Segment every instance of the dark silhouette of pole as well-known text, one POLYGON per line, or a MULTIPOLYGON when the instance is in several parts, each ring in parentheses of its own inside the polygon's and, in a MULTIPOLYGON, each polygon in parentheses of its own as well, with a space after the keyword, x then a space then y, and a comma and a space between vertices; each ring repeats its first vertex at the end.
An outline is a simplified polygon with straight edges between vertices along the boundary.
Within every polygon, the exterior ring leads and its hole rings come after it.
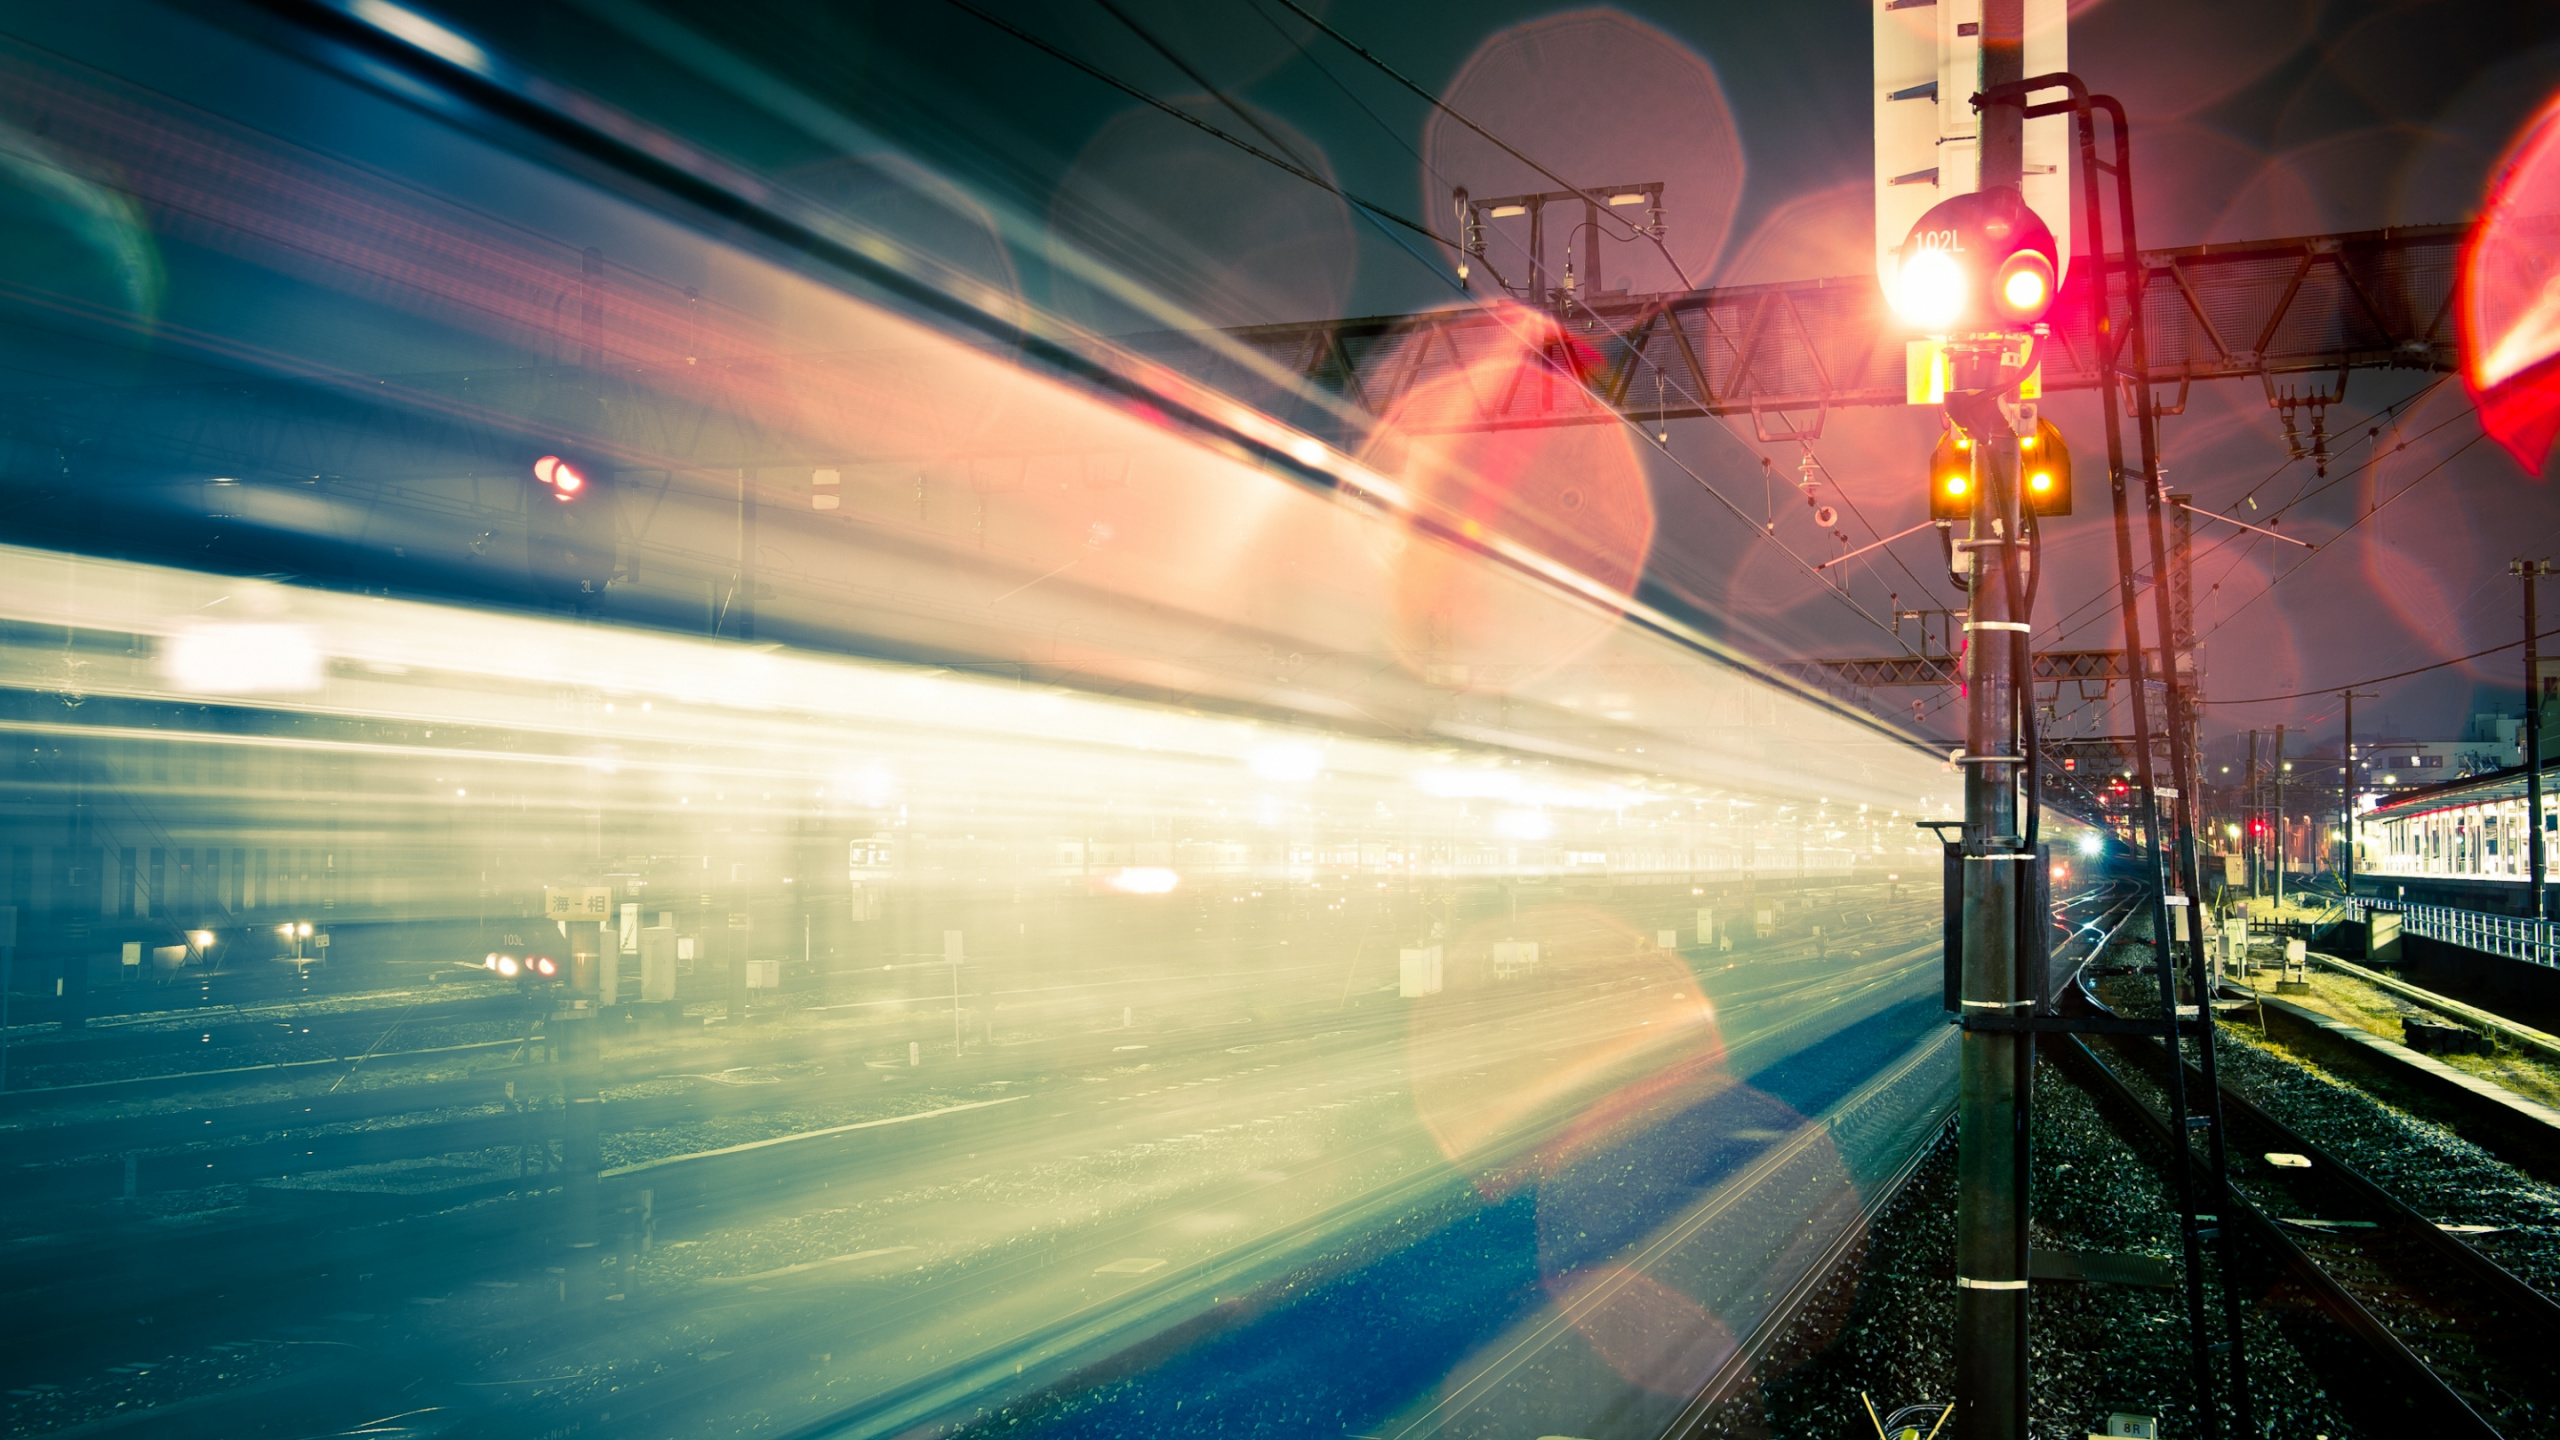
POLYGON ((2353 744, 2353 703, 2356 698, 2378 698, 2374 692, 2356 692, 2351 689, 2340 693, 2344 704, 2344 735, 2342 746, 2341 813, 2341 861, 2342 893, 2351 900, 2354 892, 2355 820, 2353 801, 2355 786, 2355 762, 2353 744))
MULTIPOLYGON (((2190 1124, 2180 1053, 2173 909, 2187 912, 2190 938, 2197 935, 2191 901, 2198 889, 2192 813, 2194 782, 2186 724, 2190 722, 2174 657, 2175 615, 2168 595, 2159 595, 2165 710, 2174 787, 2157 785, 2147 717, 2148 700, 2128 501, 2129 475, 2115 400, 2120 383, 2129 389, 2136 420, 2155 589, 2166 591, 2161 482, 2136 233, 2128 118, 2118 100, 2090 93, 2078 76, 2058 71, 1976 97, 1976 106, 2021 105, 2023 118, 2067 112, 2076 114, 2093 277, 2090 289, 2116 535, 2119 592, 2134 705, 2140 812, 2149 867, 2154 959, 2171 1062, 2164 1077, 2173 1130, 2184 1135, 2190 1124), (2114 178, 2120 251, 2111 257, 2104 239, 2101 173, 2114 178), (2100 111, 2110 119, 2114 143, 2111 163, 2098 156, 2094 121, 2100 111), (2068 101, 2027 104, 2030 95, 2054 87, 2070 91, 2068 101), (2121 283, 2127 304, 2120 324, 2112 300, 2110 270, 2121 283), (2175 856, 2164 855, 2168 825, 2175 825, 2175 856)), ((2256 1433, 2245 1352, 2233 1226, 2203 1223, 2192 1165, 2175 1165, 2199 1424, 2205 1440, 2215 1440, 2223 1427, 2210 1356, 2218 1349, 2229 1356, 2231 1418, 2241 1436, 2256 1433), (2212 1239, 2221 1266, 2224 1340, 2209 1342, 2201 1263, 2202 1242, 2212 1239)), ((2212 1214, 2226 1215, 2231 1207, 2209 978, 2200 944, 2189 944, 2186 956, 2196 1004, 2197 1060, 2204 1073, 2196 1122, 2207 1130, 2212 1214)), ((1963 1400, 1963 1360, 1959 1358, 1959 1409, 1963 1400)))
POLYGON ((2288 762, 2284 760, 2286 727, 2280 723, 2276 731, 2272 771, 2274 799, 2271 833, 2274 844, 2273 897, 2280 912, 2284 899, 2284 887, 2288 848, 2285 827, 2285 778, 2288 762))
MULTIPOLYGON (((1974 470, 1968 549, 1968 673, 1960 1004, 1963 1017, 2024 1018, 2035 993, 2019 973, 2019 907, 2034 895, 2025 866, 2034 863, 2032 837, 2022 834, 2018 784, 2026 756, 2019 742, 2019 637, 2027 628, 2019 591, 2026 538, 2017 484, 2021 451, 2017 434, 1994 410, 1992 423, 1971 423, 1974 470)), ((2031 1033, 1967 1028, 1959 1041, 1956 1431, 1970 1440, 2026 1440, 2029 1373, 2026 1130, 2033 1054, 2031 1033)), ((2024 79, 2024 0, 1986 0, 1981 12, 1981 90, 1991 93, 2024 79)), ((1980 191, 2017 190, 2023 173, 2023 110, 2003 103, 1979 110, 1980 191)), ((1976 340, 1951 351, 1960 388, 1982 391, 1998 371, 1998 348, 1976 340)))
POLYGON ((2244 841, 2247 860, 2247 878, 2250 898, 2255 898, 2259 890, 2262 846, 2263 803, 2260 791, 2261 777, 2259 771, 2259 732, 2253 728, 2249 733, 2248 763, 2245 774, 2246 800, 2244 811, 2244 841))
POLYGON ((2551 572, 2549 560, 2528 562, 2520 558, 2510 562, 2510 572, 2523 581, 2524 648, 2526 672, 2525 755, 2529 823, 2528 844, 2529 878, 2526 913, 2537 920, 2545 917, 2546 856, 2542 816, 2539 670, 2537 635, 2537 581, 2551 572))

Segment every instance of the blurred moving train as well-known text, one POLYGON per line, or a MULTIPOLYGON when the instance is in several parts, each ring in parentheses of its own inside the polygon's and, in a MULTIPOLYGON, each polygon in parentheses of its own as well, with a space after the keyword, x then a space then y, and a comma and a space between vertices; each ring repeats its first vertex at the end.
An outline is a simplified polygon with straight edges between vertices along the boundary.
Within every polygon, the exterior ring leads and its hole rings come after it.
MULTIPOLYGON (((402 5, 166 9, 120 2, 15 15, 0 51, 0 121, 46 156, 42 186, 0 175, 58 251, 1 295, 0 725, 13 752, 0 832, 15 928, 0 1058, 11 1313, 45 1316, 1 1361, 12 1433, 60 1432, 150 1413, 173 1434, 905 1434, 1659 1433, 1742 1364, 1785 1294, 1840 1257, 1945 1120, 1954 1074, 1938 979, 1939 848, 1916 821, 1952 818, 1962 784, 1940 750, 1773 677, 1643 584, 1655 519, 1644 458, 1625 428, 1457 432, 1431 397, 1555 379, 1547 321, 1494 329, 1480 354, 1416 353, 1418 408, 1377 422, 1242 348, 1004 203, 967 191, 774 78, 615 66, 584 96, 505 59, 512 14, 479 39, 402 5), (1189 336, 1197 365, 1111 339, 1139 329, 1189 336)), ((667 31, 583 11, 572 28, 652 47, 667 31)))

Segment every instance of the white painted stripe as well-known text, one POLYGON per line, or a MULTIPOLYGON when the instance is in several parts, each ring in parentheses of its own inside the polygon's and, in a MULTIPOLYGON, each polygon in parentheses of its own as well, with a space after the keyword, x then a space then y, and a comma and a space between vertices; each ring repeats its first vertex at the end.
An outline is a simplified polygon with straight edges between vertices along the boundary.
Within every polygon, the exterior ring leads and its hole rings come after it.
POLYGON ((1959 1276, 1956 1281, 1960 1287, 1979 1290, 1998 1291, 2022 1291, 2028 1288, 2027 1280, 1985 1280, 1959 1276))
POLYGON ((1011 1103, 1032 1097, 1024 1095, 963 1104, 770 1138, 717 1149, 662 1158, 601 1171, 598 1178, 613 1178, 692 1161, 737 1154, 827 1136, 921 1120, 1011 1103))

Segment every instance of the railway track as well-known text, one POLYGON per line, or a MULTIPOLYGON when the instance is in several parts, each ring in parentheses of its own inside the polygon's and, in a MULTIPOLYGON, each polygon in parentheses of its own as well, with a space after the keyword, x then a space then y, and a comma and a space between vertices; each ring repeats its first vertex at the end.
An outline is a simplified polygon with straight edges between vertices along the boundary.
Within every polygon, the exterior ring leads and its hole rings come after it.
MULTIPOLYGON (((2519 1439, 2560 1429, 2560 1383, 2549 1358, 2560 1351, 2560 1306, 2226 1085, 2220 1090, 2232 1170, 2234 1223, 2246 1242, 2243 1274, 2235 1278, 2296 1319, 2324 1327, 2339 1344, 2305 1346, 2309 1354, 2351 1352, 2360 1363, 2339 1367, 2330 1383, 2379 1415, 2396 1413, 2438 1435, 2519 1439)), ((2168 1060, 2156 1042, 2128 1037, 2064 1038, 2063 1050, 2090 1088, 2141 1131, 2154 1154, 2170 1155, 2179 1147, 2157 1102, 2168 1060)), ((2183 1147, 2191 1163, 2204 1164, 2191 1136, 2183 1147)), ((2188 1065, 2187 1085, 2200 1088, 2203 1077, 2188 1065)))

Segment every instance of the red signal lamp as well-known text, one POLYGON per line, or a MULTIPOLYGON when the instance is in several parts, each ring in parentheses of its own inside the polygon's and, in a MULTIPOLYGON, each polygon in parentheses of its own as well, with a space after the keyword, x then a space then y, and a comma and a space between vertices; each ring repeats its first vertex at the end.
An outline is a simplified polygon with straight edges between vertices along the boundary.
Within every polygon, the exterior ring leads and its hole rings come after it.
POLYGON ((574 464, 555 455, 544 455, 533 464, 533 474, 539 482, 555 488, 555 498, 565 502, 573 498, 587 483, 586 478, 574 464))

